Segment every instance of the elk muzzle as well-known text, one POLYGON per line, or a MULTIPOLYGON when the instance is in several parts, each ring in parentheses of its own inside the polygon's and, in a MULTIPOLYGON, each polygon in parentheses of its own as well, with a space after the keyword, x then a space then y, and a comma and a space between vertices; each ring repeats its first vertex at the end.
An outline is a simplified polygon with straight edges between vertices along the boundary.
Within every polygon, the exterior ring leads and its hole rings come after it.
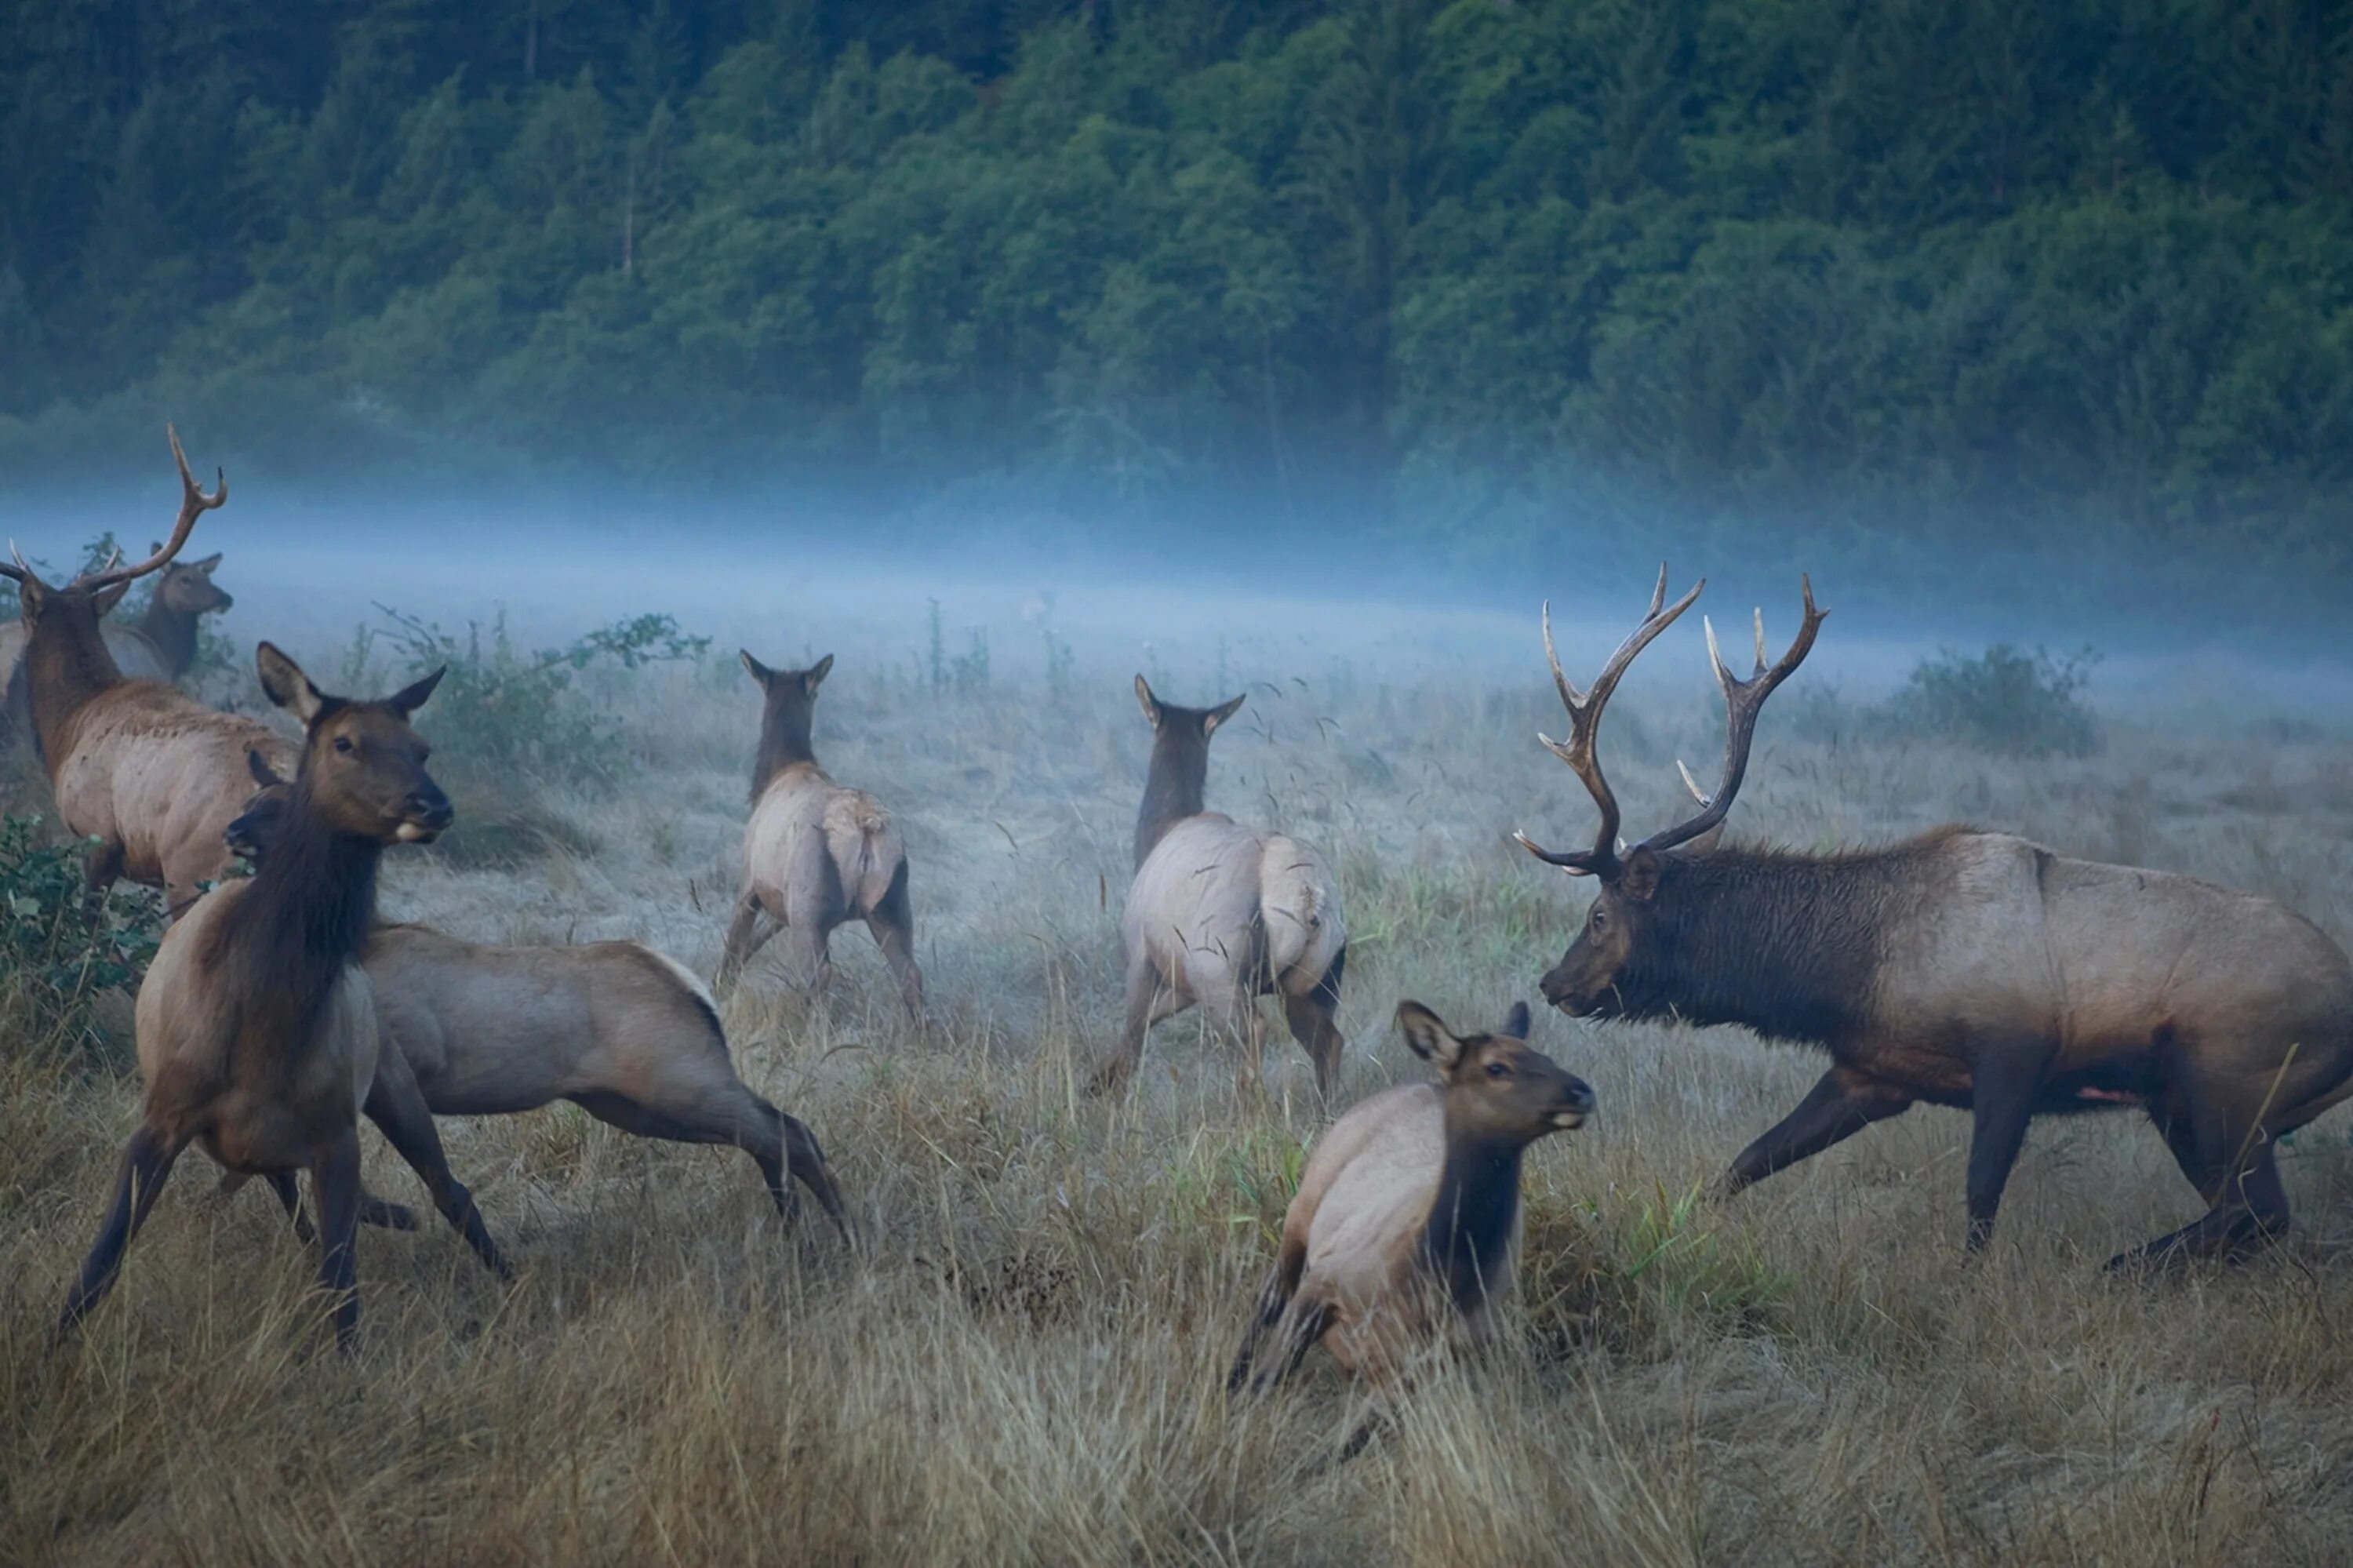
POLYGON ((408 795, 406 804, 406 813, 394 836, 400 842, 418 843, 430 842, 454 821, 454 809, 445 792, 428 779, 408 795))

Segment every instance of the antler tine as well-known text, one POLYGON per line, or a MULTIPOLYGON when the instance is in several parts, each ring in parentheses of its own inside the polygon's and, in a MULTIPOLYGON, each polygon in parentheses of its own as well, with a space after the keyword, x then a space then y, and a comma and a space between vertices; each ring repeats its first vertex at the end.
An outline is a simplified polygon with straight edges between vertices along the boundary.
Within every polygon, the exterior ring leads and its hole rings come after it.
POLYGON ((108 587, 148 575, 167 564, 185 544, 198 517, 205 512, 221 506, 228 496, 225 471, 216 469, 216 488, 207 495, 194 479, 174 427, 167 423, 167 433, 183 487, 183 498, 174 527, 164 546, 146 561, 132 568, 111 567, 83 579, 86 585, 93 588, 108 587))
POLYGON ((1714 794, 1704 794, 1680 759, 1677 765, 1685 785, 1703 809, 1695 817, 1646 839, 1642 846, 1658 852, 1671 849, 1713 829, 1725 818, 1745 777, 1757 720, 1766 700, 1808 656, 1827 613, 1815 606, 1809 575, 1801 575, 1802 627, 1788 651, 1769 668, 1765 663, 1760 608, 1756 618, 1758 647, 1754 673, 1745 680, 1735 676, 1723 661, 1711 624, 1706 627, 1708 650, 1726 705, 1726 753, 1722 780, 1714 794))
POLYGON ((30 567, 25 560, 12 537, 9 543, 9 550, 14 565, 0 565, 0 575, 20 585, 35 576, 30 567))

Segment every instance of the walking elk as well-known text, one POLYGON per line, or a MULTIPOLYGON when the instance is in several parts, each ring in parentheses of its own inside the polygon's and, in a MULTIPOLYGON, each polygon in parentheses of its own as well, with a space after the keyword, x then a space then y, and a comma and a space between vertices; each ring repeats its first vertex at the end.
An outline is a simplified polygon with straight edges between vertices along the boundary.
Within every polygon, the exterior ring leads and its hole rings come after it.
MULTIPOLYGON (((311 1171, 323 1232, 321 1278, 332 1301, 338 1346, 352 1349, 358 1321, 352 1242, 362 1194, 356 1117, 377 1075, 378 1026, 372 986, 356 960, 374 919, 378 861, 387 844, 429 842, 451 822, 450 802, 427 772, 427 747, 408 722, 441 678, 439 671, 379 703, 322 694, 289 657, 265 641, 257 655, 265 693, 304 724, 306 742, 271 851, 252 878, 230 882, 202 900, 167 932, 137 997, 136 1026, 144 1112, 122 1155, 111 1207, 58 1324, 68 1333, 114 1283, 125 1248, 144 1222, 180 1154, 194 1141, 228 1171, 269 1177, 284 1195, 296 1171, 311 1171)), ((386 1127, 398 1150, 425 1174, 445 1213, 493 1269, 505 1270, 465 1189, 448 1175, 429 1115, 386 1127)))
POLYGON ((1317 851, 1294 837, 1242 827, 1203 805, 1209 739, 1242 706, 1242 696, 1207 711, 1162 703, 1139 673, 1134 692, 1155 736, 1134 837, 1135 873, 1122 918, 1126 961, 1124 1030, 1119 1046, 1097 1069, 1098 1088, 1122 1089, 1137 1067, 1148 1028, 1198 1002, 1239 1054, 1239 1080, 1245 1094, 1258 1086, 1265 1029, 1256 999, 1270 992, 1280 997, 1288 1026, 1314 1065, 1319 1094, 1328 1098, 1335 1086, 1345 1043, 1335 1017, 1345 961, 1346 931, 1336 883, 1317 851))
POLYGON ((1754 673, 1737 679, 1707 637, 1727 711, 1726 755, 1718 788, 1704 795, 1683 774, 1702 809, 1689 820, 1621 849, 1619 808, 1594 751, 1600 716, 1625 667, 1698 596, 1698 587, 1665 609, 1663 567, 1649 614, 1581 695, 1560 671, 1546 614, 1546 655, 1572 725, 1568 741, 1549 744, 1588 789, 1601 818, 1592 848, 1556 853, 1519 839, 1539 859, 1601 885, 1580 933, 1542 984, 1546 1000, 1572 1015, 1744 1024, 1764 1036, 1820 1046, 1831 1065, 1795 1111, 1737 1155, 1721 1186, 1733 1192, 1920 1102, 1969 1109, 1974 1126, 1966 1178, 1968 1248, 1984 1246, 2031 1117, 2137 1106, 2149 1117, 2209 1212, 2109 1265, 2231 1253, 2284 1233, 2289 1215, 2275 1161, 2275 1141, 2353 1093, 2353 968, 2327 936, 2276 902, 2168 874, 2073 860, 2020 838, 1952 825, 1883 848, 1824 854, 1698 845, 1723 823, 1743 782, 1760 706, 1808 655, 1823 618, 1805 584, 1803 622, 1791 648, 1767 669, 1760 615, 1754 673))
POLYGON ((851 917, 862 918, 899 982, 904 1005, 917 1021, 923 1016, 923 980, 915 959, 908 863, 901 836, 879 801, 864 791, 838 786, 815 759, 812 744, 813 701, 834 663, 830 653, 805 671, 772 670, 744 651, 743 664, 765 693, 763 721, 751 788, 752 812, 744 837, 744 880, 716 978, 722 988, 733 983, 747 959, 779 930, 789 931, 796 971, 802 983, 821 994, 830 983, 829 935, 851 917))
POLYGON ((1433 1308, 1457 1314, 1475 1339, 1492 1330, 1492 1304, 1513 1286, 1523 1154, 1538 1138, 1580 1126, 1595 1107, 1591 1088, 1527 1044, 1529 1010, 1517 1003, 1499 1033, 1458 1037, 1428 1008, 1409 1000, 1399 1004, 1398 1020, 1410 1047, 1440 1074, 1439 1081, 1395 1086, 1353 1106, 1318 1139, 1284 1218, 1278 1258, 1229 1375, 1229 1391, 1269 1387, 1289 1374, 1319 1341, 1349 1372, 1382 1383, 1396 1378, 1412 1350, 1434 1328, 1433 1308))
POLYGON ((293 768, 292 749, 275 732, 254 719, 215 712, 165 683, 126 678, 108 646, 100 623, 136 579, 166 567, 186 542, 199 516, 227 499, 225 477, 209 496, 197 487, 174 432, 170 441, 184 489, 179 514, 168 540, 138 567, 111 564, 57 588, 46 585, 19 557, 0 573, 17 583, 26 640, 22 672, 34 737, 50 780, 60 819, 71 833, 99 840, 86 864, 90 886, 100 893, 121 877, 164 889, 167 909, 177 916, 229 863, 222 832, 249 793, 244 757, 258 748, 283 771, 293 768))
MULTIPOLYGON (((710 992, 678 963, 639 942, 607 941, 571 947, 496 947, 470 943, 419 925, 379 925, 369 937, 362 960, 374 990, 383 1035, 378 1080, 405 1079, 435 1117, 515 1114, 566 1098, 609 1124, 638 1136, 740 1147, 755 1160, 779 1213, 790 1218, 797 1203, 786 1172, 807 1186, 845 1237, 849 1223, 821 1149, 808 1128, 745 1086, 733 1070, 725 1035, 710 992)), ((257 756, 248 761, 260 789, 228 831, 231 847, 258 866, 264 863, 290 800, 290 789, 257 756)), ((370 1199, 363 1216, 398 1225, 405 1218, 396 1207, 370 1199)), ((366 1114, 380 1120, 377 1098, 371 1096, 366 1114)))

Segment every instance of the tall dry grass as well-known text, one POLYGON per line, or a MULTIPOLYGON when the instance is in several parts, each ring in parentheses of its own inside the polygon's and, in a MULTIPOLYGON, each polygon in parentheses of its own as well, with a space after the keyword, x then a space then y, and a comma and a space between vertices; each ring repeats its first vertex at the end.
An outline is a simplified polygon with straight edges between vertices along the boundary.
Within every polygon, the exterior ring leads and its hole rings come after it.
MULTIPOLYGON (((1147 738, 1117 666, 1082 660, 1078 683, 936 697, 920 677, 845 661, 819 707, 819 747, 839 777, 877 790, 904 822, 937 1029, 910 1032, 861 934, 838 937, 839 994, 812 1010, 760 962, 726 1012, 744 1076, 815 1128, 877 1245, 854 1259, 819 1224, 785 1233, 741 1155, 628 1139, 569 1107, 444 1128, 452 1157, 522 1275, 501 1290, 443 1228, 362 1239, 363 1353, 347 1364, 330 1351, 305 1257, 259 1190, 225 1203, 193 1153, 79 1346, 51 1353, 47 1321, 92 1232, 138 1097, 132 1077, 9 1040, 0 1060, 0 1563, 2126 1563, 2343 1562, 2353 1530, 2353 1158, 2341 1116, 2302 1133, 2284 1164, 2302 1231, 2275 1256, 2150 1287, 2104 1280, 2097 1263, 2195 1212, 2155 1137, 2128 1116, 2039 1124, 2019 1165, 1993 1253, 1968 1266, 1958 1253, 1964 1117, 1920 1109, 1719 1208, 1695 1189, 1800 1095, 1819 1065, 1738 1034, 1539 1022, 1538 1040, 1598 1087, 1601 1115, 1532 1157, 1523 1301, 1504 1345, 1421 1378, 1362 1457, 1332 1463, 1363 1404, 1323 1362, 1264 1404, 1229 1409, 1221 1374, 1315 1117, 1303 1057, 1271 1049, 1269 1101, 1238 1107, 1228 1065, 1187 1019, 1155 1033, 1135 1098, 1106 1107, 1078 1088, 1118 1022, 1117 915, 1147 738)), ((1589 808, 1530 735, 1558 718, 1548 691, 1281 667, 1270 654, 1250 705, 1214 747, 1211 804, 1310 835, 1336 859, 1355 934, 1345 1007, 1351 1098, 1413 1071, 1386 1021, 1403 994, 1464 1022, 1498 1018, 1563 948, 1583 897, 1507 847, 1509 828, 1574 838, 1589 808)), ((2340 731, 2119 714, 2101 758, 2007 765, 1768 721, 1736 827, 1801 846, 1870 840, 1958 816, 2027 832, 2070 852, 2174 868, 2281 895, 2340 937, 2353 933, 2353 746, 2340 731)), ((642 936, 709 972, 727 913, 756 702, 729 660, 615 681, 617 788, 570 778, 474 781, 535 836, 394 856, 385 908, 493 941, 642 936)), ((1672 758, 1712 754, 1715 720, 1696 686, 1660 681, 1620 698, 1609 758, 1633 824, 1677 812, 1672 758)), ((369 1132, 370 1182, 416 1202, 416 1183, 369 1132)))

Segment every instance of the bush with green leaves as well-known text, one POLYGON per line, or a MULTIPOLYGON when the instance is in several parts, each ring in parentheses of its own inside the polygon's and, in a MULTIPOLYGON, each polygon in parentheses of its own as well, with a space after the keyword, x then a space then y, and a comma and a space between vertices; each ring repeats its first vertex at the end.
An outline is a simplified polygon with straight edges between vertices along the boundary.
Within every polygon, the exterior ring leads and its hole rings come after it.
POLYGON ((2097 718, 2080 694, 2100 656, 2088 647, 2071 656, 2055 656, 2043 648, 2028 649, 1998 643, 1974 658, 1947 649, 1915 665, 1904 685, 1884 702, 1881 715, 1896 733, 1915 737, 1940 739, 2009 757, 2088 756, 2100 749, 2102 738, 2097 718))
POLYGON ((584 634, 564 647, 527 653, 514 642, 502 611, 486 628, 470 621, 463 640, 434 624, 379 603, 380 624, 361 629, 346 662, 346 676, 363 676, 375 645, 386 644, 407 677, 447 668, 432 700, 430 730, 441 752, 460 768, 611 780, 612 715, 581 689, 580 677, 595 668, 635 671, 651 663, 697 660, 709 648, 709 638, 685 635, 670 615, 651 613, 623 619, 584 634))
POLYGON ((87 912, 82 863, 89 842, 53 842, 45 836, 38 816, 0 816, 0 1040, 10 1049, 30 1048, 111 1055, 114 1048, 97 1014, 98 999, 111 991, 135 987, 155 950, 159 931, 153 904, 133 895, 110 892, 92 917, 87 912))

